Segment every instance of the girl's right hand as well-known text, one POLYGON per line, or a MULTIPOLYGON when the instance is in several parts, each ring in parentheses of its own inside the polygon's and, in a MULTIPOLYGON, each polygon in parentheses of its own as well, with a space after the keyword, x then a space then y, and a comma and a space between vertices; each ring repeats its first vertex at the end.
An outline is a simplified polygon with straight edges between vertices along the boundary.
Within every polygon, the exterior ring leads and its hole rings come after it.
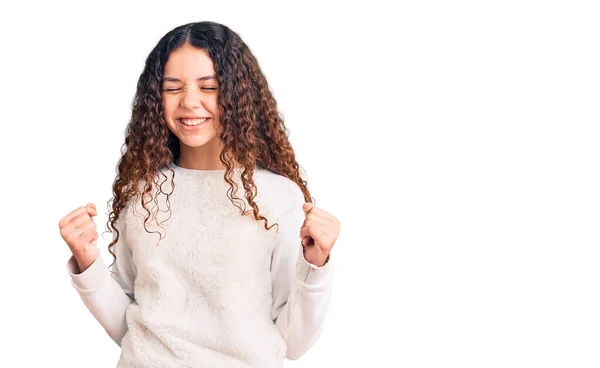
POLYGON ((98 235, 95 222, 91 218, 97 215, 96 207, 93 203, 89 203, 84 207, 80 207, 74 210, 59 221, 60 234, 69 247, 79 267, 80 272, 84 272, 98 257, 98 251, 96 246, 98 235))

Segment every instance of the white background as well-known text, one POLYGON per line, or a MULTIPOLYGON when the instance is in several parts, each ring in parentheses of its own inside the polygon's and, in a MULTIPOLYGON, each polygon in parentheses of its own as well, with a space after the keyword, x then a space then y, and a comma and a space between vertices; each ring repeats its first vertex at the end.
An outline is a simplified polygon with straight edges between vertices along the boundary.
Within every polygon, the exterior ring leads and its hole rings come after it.
MULTIPOLYGON (((2 184, 0 359, 1 367, 113 367, 119 358, 119 350, 85 308, 71 284, 64 266, 70 254, 58 231, 58 221, 70 211, 89 202, 97 204, 99 231, 105 231, 108 202, 135 88, 146 57, 162 35, 181 23, 204 20, 222 22, 240 34, 260 61, 291 134, 291 140, 318 206, 341 218, 342 231, 334 250, 336 259, 335 292, 325 330, 316 345, 298 361, 286 362, 286 367, 344 367, 354 363, 364 367, 600 367, 600 226, 600 119, 600 14, 591 1, 416 1, 385 5, 377 1, 331 4, 304 1, 289 5, 231 3, 222 1, 97 3, 3 2, 0 10, 1 132, 2 184)), ((110 232, 98 241, 104 258, 111 261, 107 248, 110 232)))

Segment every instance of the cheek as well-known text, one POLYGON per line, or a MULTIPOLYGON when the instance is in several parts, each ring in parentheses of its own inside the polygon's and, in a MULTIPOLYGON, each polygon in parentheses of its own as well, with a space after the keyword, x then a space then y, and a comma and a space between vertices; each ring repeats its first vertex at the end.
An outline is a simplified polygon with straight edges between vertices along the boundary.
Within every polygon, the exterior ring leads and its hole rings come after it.
POLYGON ((170 117, 172 116, 174 111, 174 107, 173 102, 168 99, 163 99, 162 103, 163 113, 163 118, 168 122, 170 121, 170 117))
POLYGON ((210 107, 209 107, 211 112, 217 119, 218 121, 219 113, 219 106, 217 98, 215 98, 210 101, 210 107))

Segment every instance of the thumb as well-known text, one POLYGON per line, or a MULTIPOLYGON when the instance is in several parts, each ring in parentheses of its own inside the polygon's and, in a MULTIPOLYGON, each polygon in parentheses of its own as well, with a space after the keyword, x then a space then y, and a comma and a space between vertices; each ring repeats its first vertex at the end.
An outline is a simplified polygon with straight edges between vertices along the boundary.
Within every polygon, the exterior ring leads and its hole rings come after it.
POLYGON ((307 202, 303 204, 302 208, 306 215, 315 205, 313 203, 307 202))
POLYGON ((97 215, 97 211, 95 205, 92 203, 88 203, 86 206, 86 210, 88 214, 92 217, 93 217, 97 215))

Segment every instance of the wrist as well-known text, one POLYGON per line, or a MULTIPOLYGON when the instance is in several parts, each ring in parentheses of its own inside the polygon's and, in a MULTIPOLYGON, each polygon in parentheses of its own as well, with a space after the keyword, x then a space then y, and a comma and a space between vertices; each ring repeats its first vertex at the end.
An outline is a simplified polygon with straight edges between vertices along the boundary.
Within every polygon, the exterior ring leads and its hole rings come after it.
POLYGON ((76 261, 77 265, 79 269, 79 273, 82 273, 86 271, 95 261, 99 255, 97 249, 94 249, 81 254, 74 254, 74 257, 76 261))
POLYGON ((329 254, 316 256, 312 255, 307 255, 306 251, 304 250, 303 252, 304 258, 306 261, 314 266, 318 267, 322 267, 328 263, 330 258, 329 254))

